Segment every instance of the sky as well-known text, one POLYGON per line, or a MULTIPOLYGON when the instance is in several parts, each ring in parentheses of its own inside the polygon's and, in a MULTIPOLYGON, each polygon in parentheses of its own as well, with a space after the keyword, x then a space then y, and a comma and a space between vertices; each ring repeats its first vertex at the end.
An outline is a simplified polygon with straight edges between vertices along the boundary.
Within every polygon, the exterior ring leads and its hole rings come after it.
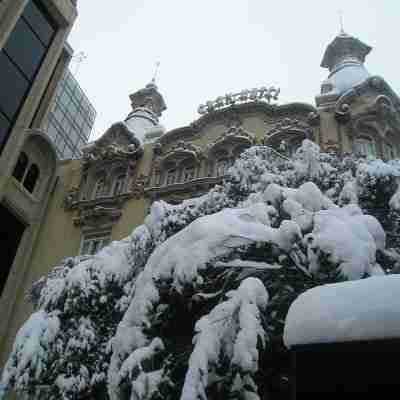
POLYGON ((329 72, 319 66, 325 49, 340 31, 340 10, 343 15, 344 30, 374 48, 365 63, 370 73, 382 76, 396 92, 400 93, 398 74, 400 63, 397 47, 400 23, 400 0, 339 0, 335 1, 317 0, 118 0, 112 1, 78 0, 79 15, 68 39, 76 54, 83 52, 86 57, 81 63, 76 56, 70 68, 98 112, 91 140, 98 138, 113 123, 125 119, 130 110, 129 94, 141 89, 152 80, 156 62, 160 62, 156 83, 168 106, 160 121, 168 130, 187 125, 199 117, 197 109, 200 104, 224 94, 262 86, 275 86, 281 89, 278 103, 283 104, 294 101, 314 104, 314 96, 319 93, 321 83, 329 72))

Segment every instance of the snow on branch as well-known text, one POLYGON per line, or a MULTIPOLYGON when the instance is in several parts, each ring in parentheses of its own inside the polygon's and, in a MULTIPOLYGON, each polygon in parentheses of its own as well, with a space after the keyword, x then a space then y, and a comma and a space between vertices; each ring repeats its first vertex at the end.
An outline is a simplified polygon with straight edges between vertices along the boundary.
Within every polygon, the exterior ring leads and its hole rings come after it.
MULTIPOLYGON (((228 299, 218 305, 207 315, 203 317, 197 322, 195 327, 196 335, 194 339, 194 348, 189 360, 189 364, 180 400, 207 400, 206 390, 210 382, 210 374, 218 364, 221 351, 231 360, 231 368, 240 372, 237 380, 241 381, 240 374, 254 374, 258 368, 259 349, 257 348, 258 340, 265 344, 266 335, 260 321, 260 312, 265 309, 268 301, 268 294, 262 282, 255 278, 248 278, 241 283, 237 290, 232 291, 227 294, 228 299)), ((244 390, 243 387, 235 387, 236 390, 244 390)))

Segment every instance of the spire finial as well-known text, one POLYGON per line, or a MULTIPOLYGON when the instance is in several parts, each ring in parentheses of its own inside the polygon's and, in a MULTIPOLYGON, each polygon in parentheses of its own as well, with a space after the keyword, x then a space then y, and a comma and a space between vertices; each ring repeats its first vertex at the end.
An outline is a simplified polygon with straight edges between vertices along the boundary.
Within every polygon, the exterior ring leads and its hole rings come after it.
POLYGON ((158 60, 155 65, 155 68, 152 80, 151 81, 152 84, 155 84, 156 78, 158 73, 159 65, 160 67, 160 63, 158 60))
POLYGON ((339 19, 340 29, 340 34, 344 34, 345 33, 344 29, 344 25, 343 18, 344 14, 343 10, 338 10, 339 19))

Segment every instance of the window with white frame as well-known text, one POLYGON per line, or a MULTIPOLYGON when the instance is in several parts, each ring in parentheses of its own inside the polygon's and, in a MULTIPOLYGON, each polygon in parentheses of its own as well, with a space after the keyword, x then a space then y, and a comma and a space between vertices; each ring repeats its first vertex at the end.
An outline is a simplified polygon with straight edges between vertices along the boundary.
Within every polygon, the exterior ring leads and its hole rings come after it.
POLYGON ((219 176, 223 176, 227 174, 228 170, 232 164, 231 160, 227 158, 222 158, 224 159, 219 159, 216 164, 216 175, 219 176))
POLYGON ((113 196, 117 196, 123 193, 124 192, 125 180, 125 174, 120 174, 122 175, 118 175, 114 183, 113 188, 112 194, 113 196))
POLYGON ((174 184, 176 181, 177 170, 175 169, 171 169, 167 171, 166 180, 166 184, 169 185, 174 184))
POLYGON ((105 178, 103 177, 97 180, 94 187, 92 199, 96 199, 104 196, 105 190, 105 178))
POLYGON ((366 157, 376 157, 376 147, 374 142, 371 138, 365 137, 360 137, 355 140, 355 145, 356 153, 362 155, 366 157))
POLYGON ((80 254, 83 255, 93 255, 100 251, 103 248, 110 243, 110 232, 102 232, 98 233, 88 234, 84 236, 81 243, 80 254))
POLYGON ((183 173, 183 182, 187 182, 193 180, 195 177, 195 169, 194 165, 190 165, 185 167, 184 166, 183 173))

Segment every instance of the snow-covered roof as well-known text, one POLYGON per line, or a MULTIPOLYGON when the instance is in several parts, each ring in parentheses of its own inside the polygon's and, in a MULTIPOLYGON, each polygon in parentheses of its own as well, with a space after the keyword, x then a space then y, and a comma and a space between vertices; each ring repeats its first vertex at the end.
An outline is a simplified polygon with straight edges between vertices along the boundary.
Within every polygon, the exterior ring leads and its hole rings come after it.
POLYGON ((365 57, 368 55, 372 48, 351 35, 341 32, 328 46, 326 50, 321 63, 321 67, 329 69, 330 73, 329 77, 322 83, 322 95, 340 95, 355 86, 361 83, 371 76, 364 66, 365 57))
POLYGON ((341 283, 325 285, 310 289, 299 296, 290 307, 286 320, 284 332, 284 342, 287 347, 305 344, 311 344, 341 342, 396 338, 400 338, 400 275, 388 275, 341 283))
POLYGON ((357 85, 363 82, 371 76, 371 75, 362 64, 354 63, 345 63, 339 68, 333 71, 329 76, 323 83, 322 86, 329 85, 333 88, 329 92, 325 92, 322 94, 335 94, 340 95, 344 93, 348 90, 357 85))

